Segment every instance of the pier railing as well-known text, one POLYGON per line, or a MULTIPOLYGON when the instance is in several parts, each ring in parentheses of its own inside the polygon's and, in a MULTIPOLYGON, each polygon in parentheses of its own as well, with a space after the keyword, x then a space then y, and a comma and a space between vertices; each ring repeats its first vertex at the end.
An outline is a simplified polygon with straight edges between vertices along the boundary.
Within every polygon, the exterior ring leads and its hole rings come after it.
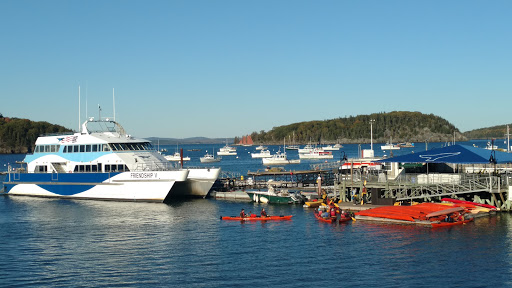
POLYGON ((382 190, 384 198, 394 198, 399 201, 403 201, 419 199, 426 201, 437 200, 441 197, 452 197, 463 194, 474 194, 482 192, 491 193, 491 197, 497 197, 493 194, 499 195, 500 199, 505 202, 502 192, 505 192, 512 183, 512 176, 509 174, 496 175, 490 174, 444 173, 418 174, 403 173, 393 180, 388 179, 386 173, 383 171, 372 173, 361 173, 357 171, 353 173, 340 175, 340 179, 344 187, 354 187, 360 190, 366 181, 366 188, 376 188, 382 190))

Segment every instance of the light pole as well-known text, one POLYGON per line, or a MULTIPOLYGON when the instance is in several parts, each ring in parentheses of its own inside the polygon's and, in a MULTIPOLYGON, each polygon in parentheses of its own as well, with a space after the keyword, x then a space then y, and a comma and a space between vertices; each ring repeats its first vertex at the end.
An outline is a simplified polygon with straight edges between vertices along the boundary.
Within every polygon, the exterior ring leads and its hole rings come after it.
POLYGON ((373 123, 376 121, 373 119, 370 120, 371 130, 371 149, 373 152, 373 123))

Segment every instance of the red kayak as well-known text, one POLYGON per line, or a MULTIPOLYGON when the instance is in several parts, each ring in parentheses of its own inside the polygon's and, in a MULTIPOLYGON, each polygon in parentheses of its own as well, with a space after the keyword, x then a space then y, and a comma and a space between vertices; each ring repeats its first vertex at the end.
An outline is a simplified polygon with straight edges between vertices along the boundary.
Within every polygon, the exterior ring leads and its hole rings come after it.
POLYGON ((324 218, 320 216, 316 213, 314 213, 315 216, 319 221, 329 223, 335 223, 336 219, 337 218, 324 218))
POLYGON ((348 222, 349 221, 353 219, 350 217, 340 217, 339 222, 340 223, 348 222))
POLYGON ((444 227, 450 226, 461 225, 469 222, 473 220, 473 218, 465 220, 462 221, 448 222, 431 223, 431 224, 433 228, 444 227))
POLYGON ((292 216, 293 215, 288 215, 286 216, 278 216, 258 217, 260 216, 254 217, 250 217, 252 216, 241 218, 243 217, 229 216, 221 216, 221 220, 228 220, 247 221, 259 221, 278 220, 291 220, 292 216))
POLYGON ((449 202, 453 203, 462 204, 469 204, 486 208, 493 209, 497 209, 497 207, 491 205, 479 203, 468 201, 461 200, 449 198, 442 198, 441 201, 449 202))

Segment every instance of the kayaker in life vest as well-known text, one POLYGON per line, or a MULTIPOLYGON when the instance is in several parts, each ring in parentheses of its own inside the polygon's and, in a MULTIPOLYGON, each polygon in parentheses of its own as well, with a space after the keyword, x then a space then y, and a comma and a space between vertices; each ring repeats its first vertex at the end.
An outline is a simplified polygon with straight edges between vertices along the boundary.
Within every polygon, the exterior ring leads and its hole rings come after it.
POLYGON ((333 218, 337 217, 336 213, 336 209, 333 207, 331 207, 330 210, 330 216, 333 218))
POLYGON ((244 209, 241 209, 240 216, 242 218, 248 217, 247 216, 245 213, 244 209))
POLYGON ((261 217, 268 217, 268 216, 264 208, 262 208, 261 213, 261 217))

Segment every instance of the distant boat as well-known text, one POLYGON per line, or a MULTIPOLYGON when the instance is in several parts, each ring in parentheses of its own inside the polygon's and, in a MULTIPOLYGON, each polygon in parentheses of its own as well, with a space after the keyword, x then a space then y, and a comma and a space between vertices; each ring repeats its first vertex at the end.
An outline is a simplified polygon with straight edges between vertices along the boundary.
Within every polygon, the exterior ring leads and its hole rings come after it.
POLYGON ((269 150, 262 150, 258 153, 251 153, 251 157, 254 158, 268 158, 272 157, 272 156, 269 150))
POLYGON ((239 145, 244 146, 252 146, 254 144, 251 136, 249 135, 245 136, 243 136, 241 141, 237 144, 239 145))
POLYGON ((414 147, 414 143, 406 142, 402 143, 399 143, 396 145, 402 148, 412 148, 414 147))
POLYGON ((298 149, 298 152, 301 153, 308 153, 312 152, 315 148, 313 145, 309 144, 308 144, 303 148, 298 149))
POLYGON ((311 152, 307 153, 299 153, 299 158, 302 159, 333 159, 333 155, 332 152, 328 151, 323 151, 319 149, 313 149, 311 152))
MULTIPOLYGON (((181 156, 179 152, 176 152, 172 155, 164 155, 165 159, 167 159, 169 161, 181 161, 181 156)), ((183 157, 183 161, 190 161, 190 157, 183 157)))
POLYGON ((340 148, 339 146, 341 146, 342 145, 337 144, 333 146, 331 145, 329 145, 321 147, 323 150, 330 151, 338 151, 340 148), (338 145, 339 145, 338 147, 335 146, 338 145))
POLYGON ((220 162, 222 158, 220 157, 215 158, 215 156, 211 154, 208 154, 208 152, 202 157, 200 157, 200 162, 203 163, 207 163, 220 162))
POLYGON ((381 148, 381 150, 399 150, 400 148, 401 147, 395 144, 390 143, 386 143, 386 145, 382 145, 381 148))
POLYGON ((381 146, 381 150, 398 150, 401 148, 397 145, 392 143, 391 139, 390 137, 390 141, 384 145, 381 146))
POLYGON ((294 130, 293 132, 293 136, 292 145, 287 146, 286 149, 287 150, 298 150, 300 149, 299 145, 295 145, 295 139, 294 130))
POLYGON ((268 147, 261 145, 258 146, 254 149, 257 150, 267 150, 268 148, 268 147))
MULTIPOLYGON (((300 164, 300 159, 288 160, 285 152, 280 153, 280 149, 277 153, 268 158, 263 158, 262 160, 263 164, 268 165, 272 165, 291 164, 300 164)), ((284 143, 284 151, 286 146, 284 143)))
POLYGON ((298 150, 301 148, 297 145, 289 145, 291 146, 287 146, 286 149, 289 150, 298 150))
POLYGON ((226 142, 226 145, 218 150, 220 151, 216 153, 218 154, 216 155, 229 156, 236 156, 237 154, 236 149, 237 148, 229 146, 226 142))
MULTIPOLYGON (((178 149, 178 145, 176 145, 176 150, 174 154, 172 155, 164 155, 164 158, 168 160, 169 161, 173 161, 173 162, 177 161, 181 161, 181 155, 178 149)), ((190 157, 183 157, 183 161, 190 161, 190 157)))
POLYGON ((487 144, 485 148, 485 149, 490 150, 495 150, 499 149, 497 145, 492 144, 491 142, 487 142, 487 144))

